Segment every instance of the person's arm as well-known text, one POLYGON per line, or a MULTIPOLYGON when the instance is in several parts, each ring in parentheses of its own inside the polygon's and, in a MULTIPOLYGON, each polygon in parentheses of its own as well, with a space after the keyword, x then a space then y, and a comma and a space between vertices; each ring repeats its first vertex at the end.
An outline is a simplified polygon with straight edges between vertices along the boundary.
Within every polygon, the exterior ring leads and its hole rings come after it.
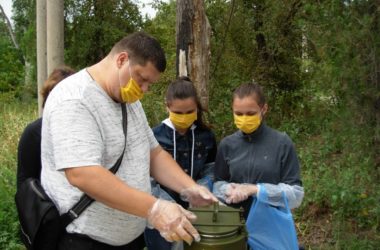
POLYGON ((281 159, 280 165, 281 167, 281 179, 280 183, 276 185, 267 183, 263 183, 259 185, 264 185, 266 190, 268 194, 268 198, 267 202, 272 205, 277 206, 285 206, 282 199, 282 193, 284 193, 287 199, 288 204, 291 209, 300 206, 304 196, 304 190, 302 186, 302 182, 300 178, 300 166, 297 155, 295 147, 289 136, 284 133, 282 136, 280 151, 281 159))
POLYGON ((85 166, 65 169, 66 176, 70 184, 78 188, 96 200, 112 208, 141 217, 147 218, 149 223, 153 225, 167 241, 173 241, 184 240, 190 244, 194 238, 198 242, 200 238, 196 230, 191 224, 189 220, 195 220, 194 214, 184 210, 178 205, 174 203, 156 198, 149 194, 130 187, 108 170, 100 166, 85 166))
POLYGON ((155 180, 169 188, 179 193, 180 193, 182 199, 189 202, 194 206, 205 206, 217 201, 216 197, 213 196, 208 190, 208 189, 195 183, 180 167, 177 163, 171 156, 171 155, 164 150, 158 145, 155 149, 151 150, 151 175, 155 180))
POLYGON ((281 157, 280 168, 281 166, 281 182, 277 184, 263 183, 257 184, 247 184, 249 183, 237 184, 233 183, 224 185, 223 188, 227 203, 238 203, 252 195, 257 195, 257 198, 260 199, 260 186, 263 185, 267 192, 267 199, 263 199, 262 201, 274 206, 285 206, 282 197, 283 192, 287 199, 289 207, 292 209, 300 206, 304 196, 304 191, 300 177, 300 170, 299 163, 294 145, 288 136, 284 134, 281 141, 280 153, 281 157))
POLYGON ((150 172, 152 177, 158 182, 163 185, 179 193, 183 189, 196 185, 196 184, 182 169, 172 157, 171 155, 161 148, 161 146, 158 146, 152 150, 151 149, 151 154, 150 158, 151 164, 150 172))
POLYGON ((296 208, 300 206, 304 196, 304 190, 302 186, 296 185, 291 185, 283 183, 276 184, 262 183, 257 185, 258 189, 257 196, 259 200, 260 198, 260 187, 262 184, 265 188, 268 196, 267 198, 269 199, 262 199, 263 202, 267 202, 269 204, 273 206, 280 206, 285 207, 285 205, 282 198, 283 193, 284 193, 288 203, 290 209, 296 208))
POLYGON ((235 183, 219 182, 218 185, 222 185, 220 189, 224 196, 223 197, 226 203, 238 203, 245 200, 250 196, 255 196, 263 202, 267 203, 273 206, 280 206, 285 207, 285 204, 282 198, 283 193, 287 199, 288 204, 290 209, 299 207, 303 199, 304 195, 304 190, 302 186, 296 185, 291 185, 283 183, 275 184, 264 183, 254 184, 250 184, 246 183, 240 184, 235 183), (262 198, 260 195, 260 189, 261 185, 265 187, 267 194, 266 198, 262 198))
MULTIPOLYGON (((146 218, 150 224, 154 227, 168 240, 178 240, 183 239, 190 243, 193 239, 198 239, 199 235, 189 221, 194 216, 187 211, 183 211, 181 207, 174 203, 154 198, 152 195, 140 191, 131 187, 108 170, 105 166, 101 166, 103 149, 102 138, 97 123, 88 108, 76 100, 70 100, 61 103, 49 111, 47 120, 45 116, 44 117, 46 127, 42 130, 49 131, 52 135, 52 144, 55 162, 54 166, 55 170, 64 172, 69 183, 87 194, 96 200, 112 208, 135 215, 146 218)), ((122 134, 121 124, 119 125, 120 135, 122 134)))
POLYGON ((227 195, 226 197, 227 188, 228 188, 230 183, 226 181, 215 181, 213 185, 213 193, 221 202, 226 203, 227 195))

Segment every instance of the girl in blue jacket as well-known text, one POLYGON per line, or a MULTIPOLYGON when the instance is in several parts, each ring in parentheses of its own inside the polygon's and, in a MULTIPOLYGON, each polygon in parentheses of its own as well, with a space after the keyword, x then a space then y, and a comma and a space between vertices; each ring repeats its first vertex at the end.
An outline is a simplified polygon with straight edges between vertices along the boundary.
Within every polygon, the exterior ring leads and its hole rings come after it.
MULTIPOLYGON (((165 99, 169 117, 163 120, 161 124, 153 128, 154 135, 163 149, 170 153, 177 162, 187 174, 200 184, 205 186, 212 191, 213 184, 214 164, 217 149, 215 137, 212 131, 204 124, 202 115, 203 110, 193 83, 186 77, 182 77, 173 81, 168 87, 165 99)), ((161 238, 156 230, 146 229, 145 236, 148 249, 161 250, 171 250, 172 244, 161 238)), ((158 185, 153 179, 152 184, 152 193, 156 196, 170 200, 170 199, 180 204, 185 208, 188 208, 188 203, 182 200, 180 195, 166 187, 158 185)))

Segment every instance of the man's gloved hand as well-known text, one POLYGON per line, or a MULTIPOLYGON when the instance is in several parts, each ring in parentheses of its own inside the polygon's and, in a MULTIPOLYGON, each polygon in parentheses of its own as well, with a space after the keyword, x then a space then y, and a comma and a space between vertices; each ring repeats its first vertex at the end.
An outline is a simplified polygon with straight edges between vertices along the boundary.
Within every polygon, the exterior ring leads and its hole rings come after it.
POLYGON ((227 188, 225 195, 226 195, 226 203, 230 204, 231 203, 237 203, 241 202, 245 200, 250 196, 257 193, 257 186, 253 184, 244 184, 230 183, 227 188))
POLYGON ((180 196, 182 200, 189 202, 191 206, 196 207, 204 206, 213 204, 214 202, 218 202, 218 200, 206 187, 199 185, 195 185, 191 187, 184 189, 180 192, 180 196))
POLYGON ((148 223, 149 223, 160 232, 161 236, 170 242, 184 240, 190 245, 194 239, 195 241, 199 241, 200 237, 196 229, 192 225, 190 221, 194 221, 197 217, 192 213, 184 209, 179 205, 175 203, 166 200, 158 199, 153 205, 148 214, 148 223))

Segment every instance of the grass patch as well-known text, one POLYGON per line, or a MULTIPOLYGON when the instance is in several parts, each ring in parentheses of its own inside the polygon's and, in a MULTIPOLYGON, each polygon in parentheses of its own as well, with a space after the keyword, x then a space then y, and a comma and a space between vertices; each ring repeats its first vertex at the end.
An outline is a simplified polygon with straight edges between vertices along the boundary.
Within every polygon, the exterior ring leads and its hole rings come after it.
POLYGON ((1 146, 0 162, 1 166, 0 171, 0 195, 3 199, 0 203, 0 249, 24 249, 18 237, 19 229, 16 209, 15 208, 14 197, 16 190, 16 179, 15 175, 17 166, 17 147, 20 136, 25 126, 30 122, 37 118, 37 103, 25 103, 17 102, 13 99, 5 98, 2 96, 0 107, 0 136, 1 146))

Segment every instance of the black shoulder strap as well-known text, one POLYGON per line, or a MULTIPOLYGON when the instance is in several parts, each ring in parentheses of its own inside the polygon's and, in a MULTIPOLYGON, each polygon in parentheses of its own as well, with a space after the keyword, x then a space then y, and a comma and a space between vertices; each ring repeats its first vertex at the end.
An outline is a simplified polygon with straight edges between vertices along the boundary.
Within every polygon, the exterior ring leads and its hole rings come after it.
MULTIPOLYGON (((94 200, 94 199, 87 195, 88 194, 83 194, 79 201, 66 213, 62 215, 61 216, 61 220, 63 227, 65 227, 78 217, 94 200)), ((122 113, 122 123, 125 140, 124 148, 121 154, 118 159, 110 170, 113 174, 115 174, 119 168, 122 161, 126 146, 127 134, 127 118, 126 105, 122 103, 121 105, 122 113)))

